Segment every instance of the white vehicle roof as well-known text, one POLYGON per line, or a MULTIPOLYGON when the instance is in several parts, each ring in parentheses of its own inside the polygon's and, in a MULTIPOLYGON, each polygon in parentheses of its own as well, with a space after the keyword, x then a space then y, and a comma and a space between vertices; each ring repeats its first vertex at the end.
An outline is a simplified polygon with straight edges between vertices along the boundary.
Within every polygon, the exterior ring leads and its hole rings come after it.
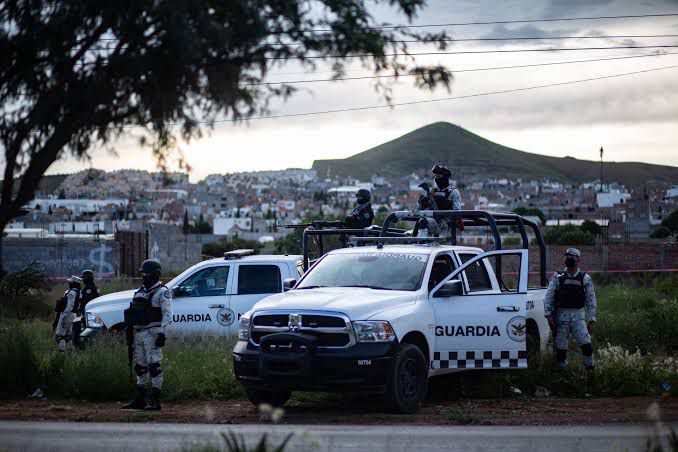
POLYGON ((327 254, 350 254, 370 252, 370 253, 381 252, 420 254, 426 254, 428 255, 442 251, 452 252, 450 251, 482 253, 482 248, 462 246, 438 245, 414 244, 392 245, 385 244, 383 247, 371 246, 365 246, 345 248, 334 250, 327 254))
POLYGON ((242 263, 281 263, 285 262, 294 265, 303 257, 299 255, 252 255, 234 259, 214 258, 199 262, 190 268, 198 268, 204 266, 209 266, 217 264, 242 263))

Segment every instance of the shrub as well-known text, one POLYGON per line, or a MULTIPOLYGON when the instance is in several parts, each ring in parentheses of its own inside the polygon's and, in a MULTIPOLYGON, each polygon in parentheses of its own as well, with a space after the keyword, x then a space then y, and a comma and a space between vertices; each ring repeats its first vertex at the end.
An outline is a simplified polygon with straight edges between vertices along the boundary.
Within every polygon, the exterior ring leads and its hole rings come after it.
POLYGON ((595 245, 595 237, 589 233, 573 225, 566 225, 564 226, 550 227, 545 231, 544 238, 546 244, 563 245, 595 245))
POLYGON ((661 225, 657 227, 650 233, 650 238, 662 239, 671 236, 672 232, 668 227, 661 225))

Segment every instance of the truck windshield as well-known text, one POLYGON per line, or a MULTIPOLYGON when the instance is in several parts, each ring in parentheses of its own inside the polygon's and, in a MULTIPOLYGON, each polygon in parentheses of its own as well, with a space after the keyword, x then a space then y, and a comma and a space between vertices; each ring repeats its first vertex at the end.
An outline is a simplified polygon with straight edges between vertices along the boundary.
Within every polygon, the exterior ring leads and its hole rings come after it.
POLYGON ((428 254, 376 252, 376 253, 336 254, 328 255, 312 269, 295 289, 307 289, 319 287, 365 287, 375 289, 413 291, 419 288, 428 258, 428 254))

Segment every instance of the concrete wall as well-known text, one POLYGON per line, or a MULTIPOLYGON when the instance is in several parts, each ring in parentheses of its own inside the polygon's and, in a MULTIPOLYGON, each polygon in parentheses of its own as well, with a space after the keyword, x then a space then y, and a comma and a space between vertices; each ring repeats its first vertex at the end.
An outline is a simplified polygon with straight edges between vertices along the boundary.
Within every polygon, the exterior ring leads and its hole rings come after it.
POLYGON ((161 224, 148 224, 149 238, 148 248, 149 252, 149 258, 154 258, 160 260, 165 273, 177 274, 183 271, 187 268, 202 260, 201 252, 202 248, 201 242, 193 234, 184 235, 180 227, 171 225, 161 224))
POLYGON ((77 238, 63 238, 7 238, 3 239, 2 256, 4 268, 10 272, 19 270, 34 261, 39 262, 50 277, 67 277, 75 274, 79 274, 85 269, 91 269, 100 277, 111 277, 116 275, 117 267, 117 243, 111 239, 77 238))

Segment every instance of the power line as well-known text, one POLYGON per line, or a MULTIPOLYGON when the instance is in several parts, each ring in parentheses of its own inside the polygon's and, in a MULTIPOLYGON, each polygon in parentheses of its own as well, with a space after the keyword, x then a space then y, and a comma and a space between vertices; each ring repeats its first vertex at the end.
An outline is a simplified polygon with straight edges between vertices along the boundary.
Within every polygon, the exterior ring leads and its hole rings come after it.
MULTIPOLYGON (((564 18, 542 18, 538 19, 506 20, 482 21, 449 23, 431 24, 403 25, 387 25, 371 27, 365 27, 371 29, 386 29, 409 28, 423 28, 442 27, 461 26, 484 25, 514 24, 525 23, 547 22, 570 21, 595 20, 622 19, 634 18, 667 17, 678 16, 678 13, 662 13, 658 14, 627 15, 609 16, 568 17, 564 18)), ((308 31, 317 32, 331 32, 331 29, 317 29, 308 31)))
MULTIPOLYGON (((634 49, 678 48, 678 45, 654 45, 652 46, 622 46, 600 47, 558 48, 520 49, 486 50, 475 50, 443 52, 423 52, 401 53, 387 53, 382 56, 386 57, 397 56, 417 56, 440 55, 480 54, 497 53, 514 53, 537 52, 572 51, 605 50, 634 49)), ((315 55, 300 57, 266 57, 265 60, 314 59, 341 58, 362 58, 375 56, 375 54, 357 54, 353 55, 315 55)))
MULTIPOLYGON (((525 23, 550 22, 566 21, 595 20, 624 19, 634 18, 669 17, 678 16, 678 13, 660 13, 658 14, 626 15, 610 16, 567 17, 563 18, 543 18, 533 19, 511 20, 480 21, 470 22, 447 23, 433 24, 399 25, 387 25, 368 27, 364 28, 371 29, 385 29, 408 28, 427 28, 440 27, 461 26, 484 25, 514 24, 525 23)), ((311 29, 303 32, 331 32, 334 30, 328 29, 311 29)), ((117 41, 117 38, 103 38, 99 41, 117 41)), ((283 33, 271 33, 274 34, 285 34, 283 33)))
MULTIPOLYGON (((473 68, 454 70, 450 71, 454 73, 474 72, 498 70, 546 66, 605 61, 651 57, 670 55, 678 55, 678 52, 666 52, 668 53, 654 54, 634 55, 626 56, 576 60, 527 64, 504 66, 473 68)), ((380 75, 315 79, 299 80, 250 83, 242 84, 241 86, 273 85, 282 84, 295 84, 342 81, 373 79, 404 77, 413 76, 416 74, 403 74, 397 75, 390 74, 388 75, 380 75)))
MULTIPOLYGON (((280 118, 309 116, 345 112, 371 110, 429 103, 440 102, 487 96, 499 94, 506 94, 559 86, 571 85, 581 83, 622 77, 626 76, 653 72, 671 69, 678 68, 678 65, 671 65, 662 67, 608 75, 555 83, 552 83, 505 90, 501 90, 458 96, 434 99, 396 103, 383 105, 367 106, 308 112, 274 115, 245 118, 249 120, 276 119, 280 118)), ((212 121, 214 123, 235 122, 235 119, 224 119, 212 121)), ((209 121, 198 121, 198 123, 204 124, 209 123, 209 121)), ((181 125, 177 123, 173 123, 174 126, 181 125)))

